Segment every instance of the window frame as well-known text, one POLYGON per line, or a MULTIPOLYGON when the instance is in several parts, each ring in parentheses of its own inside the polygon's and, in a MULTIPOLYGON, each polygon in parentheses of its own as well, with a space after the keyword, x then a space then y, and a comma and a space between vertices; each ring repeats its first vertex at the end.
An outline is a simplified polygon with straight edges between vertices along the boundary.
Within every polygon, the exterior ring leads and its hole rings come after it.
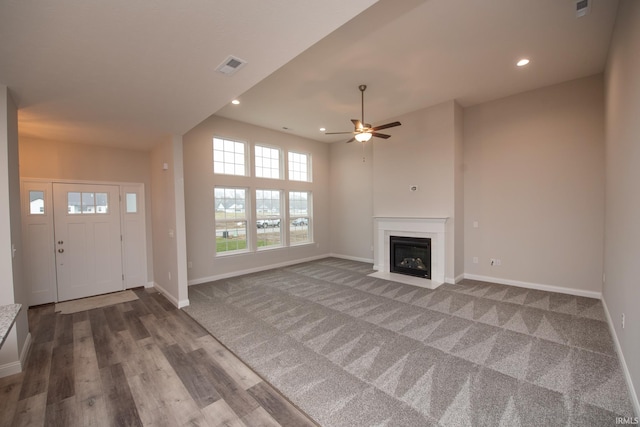
MULTIPOLYGON (((215 257, 247 253, 252 252, 251 247, 251 233, 248 225, 252 222, 250 192, 250 188, 239 186, 231 186, 221 185, 219 186, 214 186, 214 233, 215 249, 214 251, 215 257), (225 238, 225 232, 229 233, 229 229, 227 226, 224 230, 220 230, 220 236, 218 236, 218 226, 219 222, 224 222, 229 223, 234 222, 238 223, 237 218, 226 218, 219 220, 217 216, 218 212, 218 198, 216 195, 216 190, 236 190, 244 190, 244 218, 241 220, 244 221, 244 248, 228 249, 221 251, 218 250, 218 237, 225 238)), ((229 208, 223 205, 225 217, 227 213, 232 213, 227 211, 229 208)), ((236 229, 236 237, 238 234, 238 229, 236 229)), ((225 195, 224 199, 228 198, 225 195)), ((228 239, 229 234, 226 235, 228 239)))
POLYGON ((294 190, 289 190, 287 193, 287 200, 288 204, 287 208, 287 219, 289 238, 289 245, 290 247, 314 243, 313 228, 313 195, 312 191, 294 190), (297 214, 293 213, 292 202, 291 195, 294 193, 307 193, 307 205, 306 214, 297 214), (293 225, 293 221, 299 218, 307 218, 307 240, 299 240, 293 241, 293 227, 298 227, 293 225))
MULTIPOLYGON (((262 179, 279 180, 284 180, 284 162, 283 149, 277 146, 261 143, 253 143, 253 171, 254 177, 262 179), (262 149, 274 150, 278 152, 278 177, 275 178, 270 176, 258 176, 257 170, 258 168, 258 163, 257 148, 259 147, 262 149)), ((262 160, 266 157, 261 156, 262 160)), ((271 167, 268 169, 273 170, 271 167)), ((262 165, 261 168, 265 168, 262 165)))
MULTIPOLYGON (((215 175, 237 176, 248 177, 250 176, 250 145, 247 141, 217 136, 212 137, 212 168, 215 175), (216 140, 222 141, 224 147, 226 142, 230 142, 234 144, 239 144, 243 146, 243 174, 231 173, 226 173, 226 165, 228 164, 224 158, 222 162, 216 160, 216 151, 220 152, 220 150, 216 150, 216 140), (224 170, 224 172, 216 171, 216 163, 221 163, 224 170)), ((222 154, 226 158, 225 153, 231 153, 226 151, 225 151, 223 146, 222 154)), ((234 168, 238 166, 238 164, 233 162, 234 168)), ((234 151, 234 157, 239 154, 234 151)))
POLYGON ((289 181, 300 182, 313 182, 312 165, 312 157, 311 153, 292 150, 287 150, 287 178, 289 181), (304 164, 301 162, 292 162, 291 157, 293 155, 298 155, 306 157, 306 169, 307 180, 298 179, 292 178, 292 172, 294 175, 296 171, 292 169, 292 164, 298 163, 299 164, 304 164))
POLYGON ((284 192, 278 189, 256 188, 254 192, 256 203, 255 216, 256 230, 256 250, 259 251, 285 247, 286 245, 284 238, 284 226, 286 217, 284 214, 284 196, 284 192), (258 199, 258 191, 267 192, 273 192, 278 193, 279 198, 278 207, 278 216, 261 214, 258 210, 260 204, 259 200, 265 200, 264 198, 258 199), (277 244, 260 246, 261 234, 266 235, 270 230, 274 230, 278 227, 279 243, 277 244))

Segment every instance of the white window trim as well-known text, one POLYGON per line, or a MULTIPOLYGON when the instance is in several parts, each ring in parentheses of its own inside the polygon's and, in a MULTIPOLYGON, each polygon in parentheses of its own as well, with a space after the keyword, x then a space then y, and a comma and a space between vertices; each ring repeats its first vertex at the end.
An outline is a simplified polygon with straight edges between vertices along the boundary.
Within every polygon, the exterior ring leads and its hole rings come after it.
POLYGON ((251 144, 247 141, 239 139, 223 137, 221 136, 214 136, 211 140, 211 145, 212 151, 211 153, 212 169, 215 175, 231 176, 240 177, 251 177, 251 152, 251 144), (231 141, 235 143, 240 143, 244 145, 244 175, 229 174, 222 172, 215 172, 215 139, 219 139, 225 141, 231 141))
POLYGON ((259 179, 280 180, 284 180, 286 171, 285 170, 284 151, 281 147, 274 145, 266 144, 257 142, 252 144, 252 153, 253 165, 252 169, 254 177, 259 179), (277 178, 257 176, 256 169, 256 149, 258 146, 263 148, 274 149, 279 152, 279 157, 278 161, 279 165, 279 177, 277 178))

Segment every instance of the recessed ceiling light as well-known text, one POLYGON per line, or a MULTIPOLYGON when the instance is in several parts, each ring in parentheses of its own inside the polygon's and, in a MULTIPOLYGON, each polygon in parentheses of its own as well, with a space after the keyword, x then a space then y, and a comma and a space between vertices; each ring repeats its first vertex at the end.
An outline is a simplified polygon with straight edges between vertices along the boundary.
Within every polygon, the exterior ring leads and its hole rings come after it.
POLYGON ((322 132, 326 131, 326 128, 322 127, 318 130, 320 130, 322 132))
POLYGON ((237 99, 235 99, 230 102, 234 105, 239 105, 240 103, 241 102, 237 99))
POLYGON ((523 58, 518 61, 516 65, 519 67, 522 67, 528 65, 530 61, 529 59, 523 58))

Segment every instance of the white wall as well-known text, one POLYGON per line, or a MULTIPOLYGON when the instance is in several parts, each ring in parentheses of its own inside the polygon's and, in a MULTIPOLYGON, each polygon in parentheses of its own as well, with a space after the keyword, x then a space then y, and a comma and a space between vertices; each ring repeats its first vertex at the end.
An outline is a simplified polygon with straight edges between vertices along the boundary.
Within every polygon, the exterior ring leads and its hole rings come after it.
POLYGON ((456 115, 457 105, 453 100, 423 109, 392 119, 401 121, 402 125, 389 130, 393 137, 387 140, 374 140, 373 145, 374 156, 373 179, 373 215, 387 217, 449 217, 446 226, 446 246, 445 279, 449 282, 453 282, 455 275, 455 222, 456 115), (409 188, 413 185, 418 186, 418 191, 412 192, 409 188))
POLYGON ((10 375, 21 371, 27 348, 28 336, 27 308, 26 291, 23 287, 20 200, 19 163, 17 121, 17 109, 6 86, 0 84, 0 172, 0 219, 0 305, 19 303, 24 307, 19 314, 10 334, 4 343, 0 352, 0 376, 10 375), (12 250, 15 249, 15 257, 12 250))
POLYGON ((153 235, 153 250, 154 284, 175 305, 180 308, 188 305, 186 250, 186 235, 184 205, 184 187, 182 138, 174 136, 155 146, 151 153, 151 186, 152 212, 151 219, 153 235))
POLYGON ((327 145, 292 135, 215 116, 211 116, 184 135, 185 189, 188 261, 193 264, 188 273, 190 283, 198 283, 243 272, 266 268, 283 263, 289 263, 328 254, 330 241, 329 188, 329 149, 327 145), (289 247, 276 248, 250 253, 219 257, 215 257, 214 190, 215 185, 270 189, 311 191, 313 196, 313 215, 314 243, 289 247), (214 175, 212 142, 214 136, 281 147, 285 156, 287 150, 310 153, 312 157, 313 183, 305 183, 281 180, 214 175))
POLYGON ((63 180, 143 183, 145 187, 145 195, 147 239, 147 277, 151 280, 153 273, 151 225, 151 194, 150 153, 145 151, 131 150, 85 144, 78 144, 30 138, 20 138, 20 175, 24 178, 59 179, 63 180))
POLYGON ((567 288, 573 293, 598 296, 602 289, 602 278, 604 203, 604 128, 603 78, 598 75, 528 92, 467 108, 464 119, 465 195, 465 274, 495 281, 515 281, 538 285, 567 288), (503 265, 490 267, 489 258, 501 259, 503 265), (472 257, 478 257, 479 264, 472 263, 472 257), (479 228, 472 227, 474 220, 478 222, 479 228))
MULTIPOLYGON (((618 16, 608 59, 605 82, 606 88, 606 207, 604 269, 606 276, 604 287, 604 297, 631 378, 636 390, 640 387, 640 333, 638 329, 640 322, 640 252, 639 248, 640 236, 640 76, 640 3, 636 0, 622 0, 619 5, 618 16), (621 328, 621 317, 624 312, 626 319, 626 329, 621 328)), ((635 398, 636 415, 640 412, 636 393, 635 398)))

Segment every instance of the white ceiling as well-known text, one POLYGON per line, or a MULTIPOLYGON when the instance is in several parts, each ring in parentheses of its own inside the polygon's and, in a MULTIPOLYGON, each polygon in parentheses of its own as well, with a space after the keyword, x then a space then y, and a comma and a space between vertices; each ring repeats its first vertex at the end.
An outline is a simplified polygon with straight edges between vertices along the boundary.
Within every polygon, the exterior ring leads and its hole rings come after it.
MULTIPOLYGON (((218 115, 280 130, 287 126, 291 133, 326 142, 345 141, 349 136, 326 136, 318 130, 321 126, 330 131, 353 131, 350 119, 360 119, 360 83, 369 85, 365 93, 365 120, 373 125, 382 124, 399 115, 454 99, 465 107, 517 93, 602 72, 604 68, 618 3, 611 0, 593 0, 590 15, 577 19, 575 12, 575 0, 405 0, 381 0, 354 19, 316 44, 241 96, 239 106, 225 106, 218 115), (530 66, 519 68, 514 64, 522 57, 531 58, 530 66)), ((393 135, 393 128, 385 132, 393 135)))
POLYGON ((23 136, 142 149, 148 149, 167 135, 181 135, 377 0, 335 0, 311 1, 289 0, 249 0, 237 1, 209 0, 98 1, 76 0, 37 1, 31 0, 0 0, 0 84, 7 85, 19 108, 19 133, 23 136), (216 73, 215 68, 229 56, 233 54, 249 63, 232 77, 216 73))
POLYGON ((212 113, 282 131, 326 142, 345 140, 342 136, 326 136, 318 130, 322 125, 329 131, 352 130, 351 118, 360 118, 360 83, 369 85, 365 95, 365 120, 375 125, 402 114, 455 98, 463 107, 603 71, 618 4, 616 0, 593 0, 589 16, 575 18, 575 0, 366 0, 302 2, 298 0, 192 1, 157 0, 153 2, 60 0, 53 2, 0 0, 0 83, 8 86, 19 107, 20 136, 148 149, 166 134, 183 134, 212 113), (248 65, 229 78, 213 71, 230 53, 248 61, 248 65), (515 68, 516 59, 526 56, 532 61, 526 68, 515 68), (228 105, 235 96, 242 100, 239 106, 228 105))

